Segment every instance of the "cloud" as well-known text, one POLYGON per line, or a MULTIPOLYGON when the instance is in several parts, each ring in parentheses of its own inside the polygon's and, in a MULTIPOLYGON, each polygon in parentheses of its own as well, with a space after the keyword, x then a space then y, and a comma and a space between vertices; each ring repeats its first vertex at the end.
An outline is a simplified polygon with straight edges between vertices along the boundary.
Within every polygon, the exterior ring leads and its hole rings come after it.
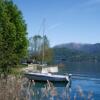
POLYGON ((78 2, 72 6, 66 11, 70 12, 81 11, 83 8, 84 11, 88 11, 97 10, 97 6, 98 8, 100 5, 100 0, 84 0, 80 2, 78 2), (95 6, 96 9, 94 9, 95 6))
POLYGON ((48 30, 51 30, 56 28, 60 26, 62 24, 57 24, 59 23, 55 24, 54 24, 49 27, 48 30))
POLYGON ((83 7, 88 7, 99 4, 100 2, 100 0, 90 0, 86 2, 83 4, 83 7))

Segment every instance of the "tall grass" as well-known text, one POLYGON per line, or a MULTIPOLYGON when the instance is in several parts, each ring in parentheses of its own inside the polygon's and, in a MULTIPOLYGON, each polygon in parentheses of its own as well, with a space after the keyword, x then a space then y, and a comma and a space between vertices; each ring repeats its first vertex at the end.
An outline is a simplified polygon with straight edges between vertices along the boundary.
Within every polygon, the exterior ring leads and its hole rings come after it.
POLYGON ((8 76, 7 80, 6 80, 2 78, 0 78, 0 100, 93 100, 93 92, 91 91, 88 92, 88 94, 85 94, 81 87, 79 86, 76 87, 75 93, 72 97, 71 94, 72 91, 68 88, 63 88, 65 89, 61 92, 59 92, 55 86, 54 85, 54 84, 48 81, 46 82, 48 83, 44 84, 44 87, 39 87, 35 85, 37 84, 33 81, 34 82, 29 82, 28 79, 20 77, 10 76, 8 76))
POLYGON ((27 92, 27 88, 24 88, 28 86, 27 82, 28 84, 28 80, 24 78, 21 78, 12 76, 8 76, 7 80, 3 78, 0 78, 0 100, 29 100, 28 97, 27 92))

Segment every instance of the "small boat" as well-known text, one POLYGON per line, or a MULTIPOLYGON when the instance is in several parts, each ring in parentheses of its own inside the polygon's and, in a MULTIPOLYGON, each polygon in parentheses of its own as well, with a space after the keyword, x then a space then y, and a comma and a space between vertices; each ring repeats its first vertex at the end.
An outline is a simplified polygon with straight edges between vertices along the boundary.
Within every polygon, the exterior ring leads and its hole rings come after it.
MULTIPOLYGON (((44 45, 45 47, 44 42, 44 38, 43 39, 43 48, 42 61, 42 65, 37 66, 41 69, 41 72, 35 72, 37 73, 33 72, 29 72, 25 73, 25 77, 26 77, 30 80, 32 80, 42 82, 47 82, 48 81, 58 83, 62 82, 67 83, 71 81, 70 79, 70 75, 63 75, 51 74, 51 72, 55 73, 53 72, 58 72, 58 66, 49 66, 48 68, 47 64, 43 63, 45 62, 44 59, 44 55, 45 51, 44 53, 45 48, 44 45)), ((43 21, 43 38, 44 36, 45 24, 45 18, 43 21)))
POLYGON ((42 67, 42 68, 41 72, 44 73, 57 73, 58 71, 58 66, 45 66, 47 67, 42 67))
POLYGON ((48 73, 39 73, 27 72, 29 73, 25 73, 25 77, 26 77, 30 80, 39 81, 44 82, 44 81, 57 82, 67 82, 67 84, 70 80, 70 75, 59 75, 48 73))

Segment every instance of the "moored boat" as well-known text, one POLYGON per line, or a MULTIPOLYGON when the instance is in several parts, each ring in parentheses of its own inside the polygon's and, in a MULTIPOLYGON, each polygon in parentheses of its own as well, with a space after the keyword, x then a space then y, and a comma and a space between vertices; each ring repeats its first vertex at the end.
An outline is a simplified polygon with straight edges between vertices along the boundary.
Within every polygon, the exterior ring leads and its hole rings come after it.
POLYGON ((53 82, 69 82, 70 80, 70 75, 57 75, 49 73, 39 73, 27 72, 29 73, 25 73, 25 78, 26 76, 29 80, 40 81, 48 81, 46 80, 53 82))

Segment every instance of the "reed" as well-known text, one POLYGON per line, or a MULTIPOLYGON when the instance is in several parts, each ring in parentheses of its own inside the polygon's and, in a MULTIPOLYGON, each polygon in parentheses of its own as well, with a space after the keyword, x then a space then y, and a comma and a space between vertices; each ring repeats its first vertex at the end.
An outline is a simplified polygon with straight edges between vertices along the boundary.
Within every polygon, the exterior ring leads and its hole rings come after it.
POLYGON ((56 89, 58 88, 54 86, 53 83, 52 83, 48 81, 47 81, 46 85, 45 83, 43 88, 39 87, 38 88, 34 85, 36 85, 34 81, 33 82, 33 83, 28 81, 28 79, 20 77, 10 76, 8 76, 7 80, 6 80, 2 78, 0 78, 0 100, 82 100, 80 99, 85 100, 93 100, 93 91, 89 91, 86 95, 81 87, 82 86, 77 85, 79 86, 76 86, 75 93, 72 97, 71 93, 74 91, 67 88, 63 88, 65 89, 63 91, 59 93, 60 92, 56 89))
POLYGON ((8 76, 7 80, 3 78, 0 78, 0 100, 28 100, 28 98, 27 91, 25 87, 27 87, 27 83, 26 85, 27 81, 28 80, 24 78, 20 78, 12 76, 8 76))

